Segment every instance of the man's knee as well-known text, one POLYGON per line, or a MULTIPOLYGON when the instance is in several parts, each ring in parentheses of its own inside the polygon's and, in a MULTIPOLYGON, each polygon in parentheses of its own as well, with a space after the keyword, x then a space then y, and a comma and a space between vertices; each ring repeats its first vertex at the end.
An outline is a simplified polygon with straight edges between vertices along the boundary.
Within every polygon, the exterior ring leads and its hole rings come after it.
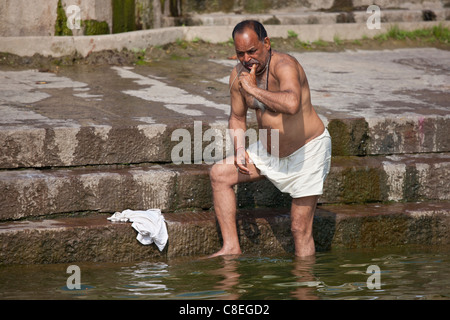
POLYGON ((291 232, 299 236, 310 236, 312 233, 312 229, 317 197, 307 197, 302 199, 294 199, 292 206, 291 213, 291 232))
POLYGON ((228 165, 226 164, 220 163, 216 163, 210 168, 209 173, 210 180, 213 187, 216 186, 220 185, 229 184, 230 170, 228 165))
POLYGON ((291 232, 296 235, 301 236, 308 236, 312 234, 312 226, 311 222, 305 219, 305 220, 296 221, 292 221, 291 226, 291 232))

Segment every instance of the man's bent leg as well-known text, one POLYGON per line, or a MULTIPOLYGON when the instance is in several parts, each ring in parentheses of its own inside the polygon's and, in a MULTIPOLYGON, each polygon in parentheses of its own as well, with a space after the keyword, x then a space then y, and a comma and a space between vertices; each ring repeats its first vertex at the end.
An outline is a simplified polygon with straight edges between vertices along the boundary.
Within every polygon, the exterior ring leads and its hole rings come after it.
POLYGON ((301 257, 311 256, 315 254, 315 247, 312 230, 313 230, 313 220, 317 202, 318 196, 310 196, 306 197, 292 199, 291 214, 291 230, 293 235, 295 247, 295 255, 301 257))
POLYGON ((239 254, 241 253, 237 231, 236 222, 236 196, 233 188, 237 183, 255 181, 263 178, 253 164, 247 164, 251 175, 242 174, 238 172, 233 160, 230 162, 224 160, 224 162, 213 165, 210 171, 210 177, 213 194, 213 200, 215 213, 221 230, 223 241, 223 246, 221 250, 211 256, 239 254))

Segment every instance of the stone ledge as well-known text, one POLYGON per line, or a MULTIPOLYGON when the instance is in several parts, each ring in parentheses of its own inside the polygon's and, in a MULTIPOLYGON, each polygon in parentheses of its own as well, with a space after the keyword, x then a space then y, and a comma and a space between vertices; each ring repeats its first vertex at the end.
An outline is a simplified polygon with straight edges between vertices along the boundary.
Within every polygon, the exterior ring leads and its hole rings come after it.
MULTIPOLYGON (((333 25, 345 23, 366 23, 371 14, 366 12, 366 10, 346 11, 329 11, 325 10, 321 11, 303 10, 296 8, 291 8, 291 10, 282 10, 274 12, 259 14, 252 14, 248 13, 238 14, 214 13, 206 14, 193 14, 191 18, 195 22, 203 26, 233 26, 243 20, 250 19, 255 19, 266 25, 274 24, 281 25, 312 25, 316 24, 325 25, 329 24, 333 25)), ((381 16, 381 22, 413 23, 419 23, 424 21, 424 10, 418 9, 420 8, 403 10, 389 9, 383 5, 380 6, 381 16)), ((433 8, 431 11, 436 15, 434 20, 441 21, 445 21, 448 14, 449 10, 445 8, 433 8)), ((363 8, 368 9, 368 5, 363 8)))
MULTIPOLYGON (((138 166, 73 168, 69 169, 27 170, 0 171, 0 220, 16 220, 25 218, 75 212, 115 212, 127 209, 144 210, 151 208, 158 208, 165 212, 182 211, 193 209, 208 209, 212 207, 212 195, 208 172, 210 165, 144 165, 138 166)), ((434 154, 401 155, 382 157, 333 157, 330 173, 325 183, 324 193, 320 199, 320 203, 358 203, 388 201, 406 201, 449 200, 450 186, 446 182, 450 180, 450 153, 434 154)), ((290 195, 280 193, 268 180, 257 181, 236 186, 238 207, 290 207, 290 195)))
POLYGON ((4 171, 0 173, 0 220, 18 219, 62 213, 94 211, 101 212, 116 212, 131 208, 135 210, 145 210, 151 208, 158 208, 164 211, 186 210, 190 208, 210 208, 212 204, 208 171, 208 166, 194 165, 170 166, 152 165, 150 166, 132 166, 92 168, 4 171))
MULTIPOLYGON (((0 140, 5 142, 0 146, 0 169, 55 167, 144 163, 151 162, 170 163, 172 150, 180 141, 170 141, 174 130, 185 129, 190 133, 195 129, 192 123, 162 124, 127 126, 120 127, 116 126, 49 127, 43 128, 30 126, 26 128, 0 128, 0 140)), ((327 124, 333 142, 333 156, 354 156, 438 152, 450 152, 450 117, 442 116, 413 117, 366 119, 362 118, 330 119, 327 124)), ((204 124, 202 134, 210 128, 216 130, 226 137, 227 124, 215 125, 204 124)), ((204 148, 210 143, 213 148, 214 143, 203 141, 204 148)), ((223 154, 227 154, 224 146, 223 154)), ((226 140, 222 143, 226 147, 226 140)))
MULTIPOLYGON (((189 41, 200 39, 214 43, 226 42, 230 39, 234 24, 225 26, 205 26, 183 27, 173 27, 107 35, 91 36, 57 37, 40 36, 28 37, 0 37, 0 45, 1 51, 22 56, 32 56, 37 53, 45 56, 60 57, 78 53, 84 57, 93 52, 98 52, 104 50, 142 50, 152 46, 157 46, 174 42, 179 39, 189 41)), ((310 24, 288 25, 267 25, 267 31, 271 37, 280 37, 287 38, 289 29, 296 32, 302 41, 316 41, 320 39, 326 41, 333 41, 337 35, 342 40, 351 40, 360 39, 364 36, 372 37, 382 33, 386 33, 392 26, 397 25, 402 29, 410 31, 416 29, 427 28, 441 24, 445 26, 450 25, 449 21, 418 21, 414 22, 387 22, 381 23, 381 29, 368 29, 365 23, 310 24)))
MULTIPOLYGON (((220 233, 213 212, 170 213, 164 214, 168 228, 169 240, 163 252, 159 252, 155 245, 143 246, 136 239, 136 233, 129 223, 113 223, 105 219, 110 215, 98 215, 74 218, 12 222, 0 224, 0 264, 19 264, 89 262, 124 262, 148 260, 159 260, 181 256, 199 256, 211 254, 219 249, 221 245, 220 233)), ((383 204, 321 206, 317 209, 314 224, 314 236, 317 250, 329 250, 336 246, 349 248, 362 247, 396 246, 412 244, 431 245, 450 245, 450 201, 430 203, 383 204)), ((293 253, 293 244, 290 228, 290 218, 286 209, 269 210, 240 211, 238 217, 238 227, 241 245, 244 252, 261 255, 280 252, 293 253)))

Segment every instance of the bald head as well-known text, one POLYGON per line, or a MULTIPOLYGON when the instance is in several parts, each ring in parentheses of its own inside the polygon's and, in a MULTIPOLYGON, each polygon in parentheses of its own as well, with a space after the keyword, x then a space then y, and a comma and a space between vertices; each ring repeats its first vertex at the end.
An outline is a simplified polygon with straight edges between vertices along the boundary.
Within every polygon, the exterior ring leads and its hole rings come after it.
POLYGON ((258 38, 259 41, 263 42, 266 37, 267 37, 267 33, 263 25, 259 22, 255 20, 246 20, 237 24, 234 29, 232 33, 233 40, 235 40, 236 33, 237 34, 241 34, 247 29, 253 30, 256 34, 258 38))
POLYGON ((269 38, 267 37, 267 33, 262 24, 256 21, 247 20, 238 24, 233 31, 233 37, 237 58, 246 69, 251 70, 255 64, 256 66, 256 75, 265 70, 271 55, 271 46, 269 38))

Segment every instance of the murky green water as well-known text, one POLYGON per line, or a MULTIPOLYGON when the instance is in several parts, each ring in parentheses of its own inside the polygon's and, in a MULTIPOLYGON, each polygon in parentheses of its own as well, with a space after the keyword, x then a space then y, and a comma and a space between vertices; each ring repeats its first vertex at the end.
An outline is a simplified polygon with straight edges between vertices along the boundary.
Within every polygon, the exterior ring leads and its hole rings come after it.
POLYGON ((337 250, 317 253, 315 259, 299 260, 290 255, 276 256, 253 256, 245 255, 232 259, 217 258, 206 260, 198 258, 183 258, 157 262, 144 262, 123 264, 101 263, 78 263, 80 270, 81 290, 70 290, 67 286, 67 279, 73 274, 66 271, 70 264, 50 265, 30 265, 0 266, 0 299, 151 299, 192 300, 209 299, 270 300, 313 299, 399 299, 403 300, 420 299, 450 299, 450 248, 413 248, 409 247, 378 250, 337 250), (378 273, 366 273, 370 265, 380 268, 378 273), (377 289, 377 279, 381 280, 377 289))

